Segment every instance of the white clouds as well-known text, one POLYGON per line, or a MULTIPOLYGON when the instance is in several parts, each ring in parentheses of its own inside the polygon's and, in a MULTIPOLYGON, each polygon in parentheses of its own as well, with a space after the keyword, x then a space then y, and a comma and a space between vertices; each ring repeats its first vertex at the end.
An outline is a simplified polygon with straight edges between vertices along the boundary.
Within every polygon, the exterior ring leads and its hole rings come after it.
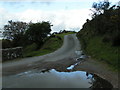
POLYGON ((20 20, 28 22, 31 20, 34 22, 40 19, 40 18, 43 13, 40 11, 30 9, 28 10, 27 10, 23 12, 17 13, 17 17, 18 16, 20 20))
MULTIPOLYGON (((31 2, 29 1, 34 2, 64 2, 62 1, 67 2, 88 2, 88 0, 4 0, 0 0, 1 1, 7 1, 5 2, 9 1, 7 2, 11 1, 9 2, 14 1, 12 2, 19 1, 19 2, 22 1, 21 2, 25 1, 26 3, 26 1, 31 2)), ((90 1, 97 1, 95 0, 89 0, 90 1)))
POLYGON ((1 16, 0 21, 0 28, 4 27, 2 26, 6 24, 8 20, 13 20, 11 19, 17 20, 18 18, 15 13, 12 13, 3 8, 0 8, 0 18, 1 16))
POLYGON ((32 22, 43 21, 50 21, 53 25, 52 29, 54 33, 54 31, 59 31, 64 29, 69 30, 73 28, 77 28, 78 30, 76 30, 77 32, 80 29, 85 22, 87 18, 90 18, 89 13, 90 15, 90 13, 89 9, 72 10, 66 10, 50 11, 39 10, 29 9, 22 12, 11 13, 5 10, 1 9, 0 10, 0 15, 2 15, 2 23, 1 21, 0 25, 2 25, 6 24, 8 20, 16 20, 28 22, 32 20, 32 22))
MULTIPOLYGON (((90 18, 89 14, 91 13, 89 9, 87 9, 87 5, 85 4, 89 4, 89 2, 91 6, 92 4, 92 2, 101 1, 101 0, 0 0, 4 2, 11 1, 15 2, 16 3, 12 3, 12 4, 8 2, 7 6, 5 3, 0 5, 4 5, 0 9, 0 28, 7 23, 8 20, 15 20, 28 22, 32 20, 32 22, 43 21, 50 21, 53 25, 52 29, 53 31, 57 31, 61 30, 66 29, 68 30, 73 29, 77 31, 81 29, 87 18, 90 18), (45 5, 44 7, 43 2, 47 4, 51 3, 50 7, 49 5, 45 5), (38 1, 43 3, 40 4, 39 2, 38 4, 32 2, 37 2, 38 1), (78 5, 78 7, 72 7, 72 5, 78 5), (54 2, 63 2, 65 3, 52 3, 54 2), (61 7, 66 7, 65 6, 70 8, 66 9, 61 7), (75 2, 73 3, 68 3, 66 4, 65 2, 75 2), (31 2, 31 4, 27 3, 26 2, 26 1, 31 2), (18 1, 17 4, 15 1, 18 1), (36 7, 37 7, 37 9, 33 8, 36 7), (21 3, 19 2, 21 1, 21 3), (80 7, 79 5, 80 3, 80 7), (81 6, 81 10, 80 8, 81 6)), ((120 0, 118 0, 108 0, 111 2, 116 2, 120 0)))

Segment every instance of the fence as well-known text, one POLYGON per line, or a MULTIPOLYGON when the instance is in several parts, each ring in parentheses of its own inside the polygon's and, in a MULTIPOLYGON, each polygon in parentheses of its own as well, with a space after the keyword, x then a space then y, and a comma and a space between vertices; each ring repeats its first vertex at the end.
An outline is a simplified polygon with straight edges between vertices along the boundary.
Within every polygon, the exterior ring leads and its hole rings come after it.
POLYGON ((2 58, 3 62, 5 60, 11 60, 21 57, 23 57, 22 52, 22 47, 17 47, 13 48, 1 49, 2 51, 2 58))

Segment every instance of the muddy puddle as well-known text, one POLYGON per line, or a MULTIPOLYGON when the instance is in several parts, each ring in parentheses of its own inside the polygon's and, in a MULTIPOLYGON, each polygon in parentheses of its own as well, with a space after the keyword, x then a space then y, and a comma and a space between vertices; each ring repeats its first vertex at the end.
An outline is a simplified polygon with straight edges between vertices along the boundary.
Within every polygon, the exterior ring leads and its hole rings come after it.
POLYGON ((29 71, 21 73, 15 75, 7 76, 3 77, 3 88, 112 88, 112 86, 109 82, 104 79, 101 78, 94 74, 89 73, 81 71, 65 72, 61 72, 54 70, 56 69, 47 70, 43 69, 41 70, 36 70, 38 69, 30 71, 29 71))
POLYGON ((87 57, 87 56, 82 53, 82 51, 76 51, 77 58, 74 60, 70 59, 66 60, 66 63, 64 60, 62 61, 50 63, 50 62, 41 63, 39 66, 40 67, 41 65, 41 68, 35 69, 25 72, 24 72, 17 74, 6 76, 2 77, 2 87, 5 88, 113 88, 112 84, 110 83, 106 80, 100 77, 95 74, 90 73, 83 71, 74 71, 74 67, 83 62, 84 62, 87 57), (47 68, 48 69, 43 69, 43 68, 47 68), (52 68, 56 68, 57 69, 52 69, 52 68), (75 64, 70 64, 73 63, 75 64), (64 70, 65 72, 62 71, 64 70), (57 71, 58 70, 60 71, 57 71))

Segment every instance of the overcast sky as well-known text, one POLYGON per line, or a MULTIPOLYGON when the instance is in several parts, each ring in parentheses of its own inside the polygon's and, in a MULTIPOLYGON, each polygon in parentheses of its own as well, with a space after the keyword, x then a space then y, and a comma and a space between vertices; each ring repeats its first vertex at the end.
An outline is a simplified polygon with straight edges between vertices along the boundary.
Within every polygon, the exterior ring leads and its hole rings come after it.
MULTIPOLYGON (((90 19, 90 15, 91 11, 89 10, 91 7, 93 2, 97 2, 99 0, 0 0, 0 28, 3 28, 3 25, 7 24, 8 19, 9 20, 18 21, 23 21, 28 22, 33 21, 31 22, 46 21, 50 21, 53 26, 52 27, 52 32, 57 32, 61 30, 72 30, 79 31, 82 27, 82 26, 86 21, 86 19, 90 19)), ((119 1, 120 0, 108 0, 113 4, 119 1)))

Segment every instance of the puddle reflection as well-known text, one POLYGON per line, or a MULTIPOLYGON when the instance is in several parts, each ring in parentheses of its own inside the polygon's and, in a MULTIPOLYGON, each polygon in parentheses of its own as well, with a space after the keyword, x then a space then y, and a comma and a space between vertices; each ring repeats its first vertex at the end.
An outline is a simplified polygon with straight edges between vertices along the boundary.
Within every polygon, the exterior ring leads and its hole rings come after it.
POLYGON ((111 84, 105 80, 105 81, 101 78, 96 75, 81 71, 69 72, 59 72, 54 69, 53 69, 46 71, 44 70, 35 70, 22 73, 15 75, 3 77, 3 88, 92 88, 101 87, 105 87, 107 86, 112 88, 111 84), (42 72, 44 71, 44 73, 42 72))

